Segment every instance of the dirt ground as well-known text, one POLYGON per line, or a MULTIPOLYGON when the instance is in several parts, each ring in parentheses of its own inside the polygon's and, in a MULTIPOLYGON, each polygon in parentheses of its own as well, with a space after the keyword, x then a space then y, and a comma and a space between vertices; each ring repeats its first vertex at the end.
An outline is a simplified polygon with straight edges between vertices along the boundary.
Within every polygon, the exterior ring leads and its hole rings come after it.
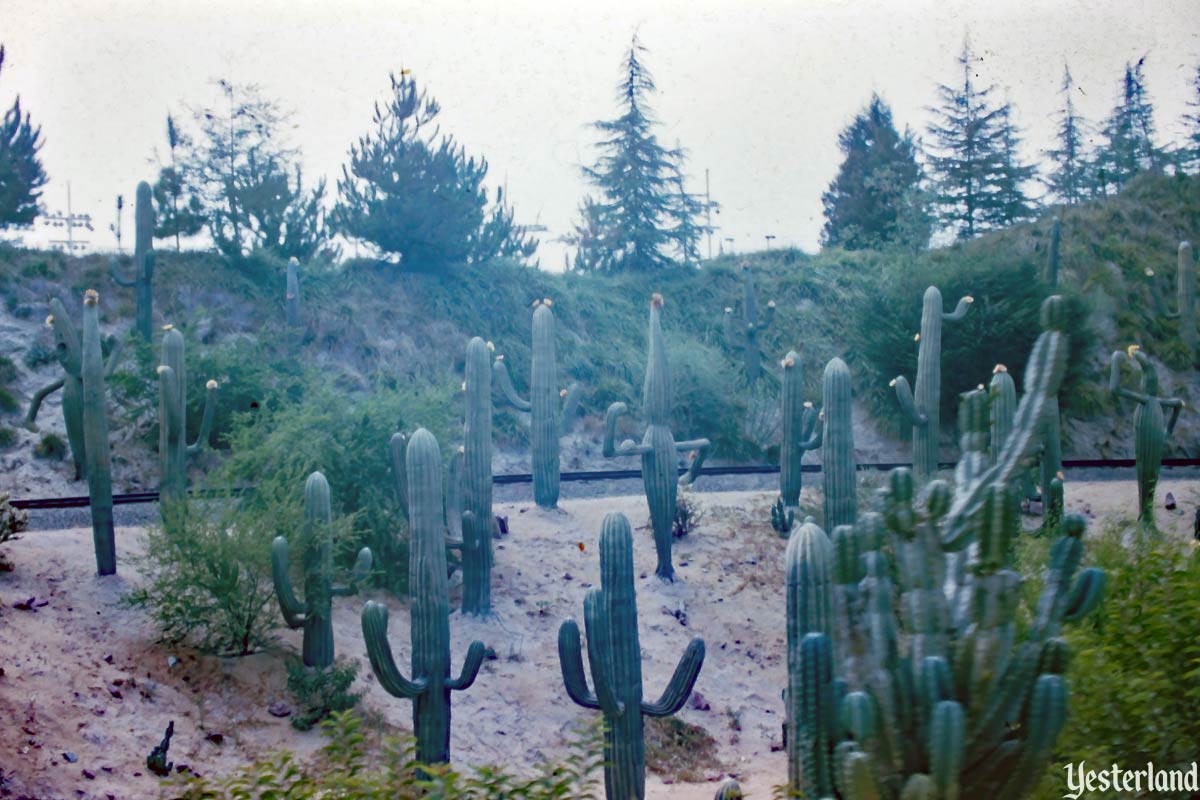
MULTIPOLYGON (((639 496, 567 501, 558 512, 539 511, 531 502, 497 505, 496 513, 508 516, 511 533, 497 544, 493 591, 496 617, 488 622, 452 615, 452 660, 456 671, 471 640, 480 638, 498 657, 486 662, 473 688, 453 695, 452 758, 459 764, 501 763, 517 768, 558 754, 577 724, 593 713, 571 703, 562 687, 556 647, 558 625, 567 617, 581 621, 584 594, 600 580, 596 545, 602 516, 611 511, 624 511, 635 527, 635 567, 646 695, 657 698, 692 636, 704 637, 708 654, 696 687, 704 702, 688 704, 679 716, 706 729, 719 743, 719 758, 703 770, 704 782, 667 784, 651 774, 648 798, 712 798, 718 778, 737 775, 751 797, 766 798, 787 775, 780 734, 785 673, 785 609, 782 561, 785 543, 769 527, 770 492, 726 492, 695 495, 704 516, 694 534, 676 543, 674 560, 681 580, 667 586, 653 576, 654 560, 644 500, 639 496)), ((160 782, 145 769, 144 759, 171 719, 176 723, 170 758, 208 776, 226 774, 252 758, 283 747, 307 757, 323 744, 319 732, 301 733, 266 710, 274 701, 289 701, 281 650, 228 660, 161 645, 145 612, 119 602, 139 580, 127 558, 140 549, 140 529, 118 529, 119 576, 96 579, 89 529, 38 531, 5 547, 15 569, 0 578, 0 796, 47 798, 144 798, 160 796, 160 782), (223 734, 219 745, 206 735, 223 734), (30 610, 16 608, 33 598, 30 610)), ((369 673, 359 620, 364 596, 335 600, 337 652, 361 661, 365 705, 402 730, 411 730, 411 703, 388 696, 369 673)), ((1136 503, 1135 483, 1071 483, 1067 505, 1095 517, 1128 516, 1136 503)), ((1200 502, 1200 480, 1167 480, 1159 487, 1160 498, 1171 490, 1186 513, 1159 511, 1159 526, 1177 536, 1191 536, 1191 512, 1200 502)), ((392 608, 389 634, 398 664, 409 664, 408 608, 393 598, 373 594, 392 608)), ((281 649, 299 649, 299 632, 281 631, 281 649)), ((802 504, 816 504, 807 489, 802 504)), ((452 605, 460 590, 452 584, 452 605)))

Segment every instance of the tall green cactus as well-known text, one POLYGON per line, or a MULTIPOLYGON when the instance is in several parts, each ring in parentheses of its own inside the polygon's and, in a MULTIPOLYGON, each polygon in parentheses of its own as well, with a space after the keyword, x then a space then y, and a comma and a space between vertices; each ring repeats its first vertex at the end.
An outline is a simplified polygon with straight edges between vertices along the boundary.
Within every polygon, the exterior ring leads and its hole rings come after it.
POLYGON ((857 512, 856 468, 851 400, 851 380, 848 367, 841 359, 834 357, 826 366, 823 378, 823 412, 824 417, 822 463, 824 494, 824 518, 826 527, 832 529, 839 525, 854 524, 857 512))
POLYGON ((333 582, 333 532, 329 484, 320 471, 311 473, 305 484, 305 521, 303 558, 305 595, 304 603, 297 600, 292 586, 288 538, 280 536, 273 541, 271 555, 274 587, 286 624, 292 629, 303 627, 302 659, 305 666, 323 668, 334 664, 334 646, 331 602, 333 597, 357 594, 358 583, 365 579, 371 568, 373 555, 368 547, 361 548, 349 584, 345 587, 334 587, 333 582))
POLYGON ((663 298, 656 292, 651 298, 647 364, 642 404, 647 426, 642 443, 626 440, 616 447, 615 436, 617 421, 628 409, 623 402, 614 402, 607 410, 603 449, 604 457, 641 455, 641 471, 653 528, 657 558, 656 576, 668 581, 674 580, 671 552, 673 538, 672 527, 676 511, 678 487, 690 485, 699 474, 711 446, 708 438, 676 442, 670 427, 671 395, 670 375, 660 320, 663 298), (681 477, 678 470, 679 451, 695 451, 688 469, 681 477))
POLYGON ((532 332, 533 343, 529 401, 520 397, 513 386, 503 355, 497 355, 493 367, 495 378, 509 404, 520 411, 531 412, 531 439, 534 498, 539 507, 551 509, 558 505, 560 480, 560 440, 564 426, 574 422, 582 391, 576 382, 560 392, 557 388, 555 321, 550 299, 534 301, 532 332))
POLYGON ((969 310, 974 299, 969 295, 961 298, 953 312, 944 314, 942 295, 936 287, 930 285, 924 293, 921 329, 915 338, 919 343, 918 363, 915 394, 905 377, 899 376, 892 381, 902 410, 913 426, 913 466, 916 473, 922 480, 937 472, 940 435, 941 355, 942 323, 961 320, 969 310))
POLYGON ((811 522, 794 531, 787 550, 789 675, 787 694, 790 787, 811 797, 872 798, 1024 797, 1042 773, 1066 718, 1065 643, 1059 636, 1063 624, 1079 620, 1100 604, 1106 583, 1103 571, 1079 568, 1085 523, 1078 515, 1066 515, 1060 527, 1032 620, 1019 638, 1017 622, 1022 577, 1015 571, 1011 545, 1020 528, 1016 490, 1021 468, 1032 461, 1043 416, 1062 379, 1066 347, 1060 298, 1050 298, 1042 307, 1043 330, 1029 359, 1025 394, 1012 417, 1012 429, 993 456, 987 452, 990 422, 988 393, 982 388, 964 395, 961 412, 963 453, 953 486, 941 480, 930 481, 919 504, 911 470, 893 470, 881 495, 881 511, 860 514, 854 527, 838 526, 832 541, 811 522))
POLYGON ((492 508, 492 397, 490 352, 493 347, 478 336, 468 342, 466 357, 464 391, 466 404, 464 427, 464 456, 461 476, 463 501, 462 524, 463 613, 485 616, 491 614, 491 574, 493 561, 492 532, 493 517, 492 508))
POLYGON ((409 560, 409 583, 411 595, 412 680, 405 678, 396 665, 387 638, 388 611, 385 605, 369 600, 362 611, 362 628, 371 667, 381 686, 391 695, 414 700, 414 730, 417 740, 417 758, 427 764, 448 762, 450 753, 451 691, 470 688, 484 659, 485 646, 477 640, 470 645, 459 678, 451 679, 450 667, 449 607, 443 515, 442 461, 436 438, 423 428, 413 433, 405 452, 411 538, 409 560))
POLYGON ((1159 315, 1169 319, 1178 320, 1180 337, 1195 369, 1200 370, 1200 332, 1197 327, 1197 311, 1196 268, 1192 245, 1187 241, 1181 241, 1177 251, 1176 292, 1176 308, 1171 310, 1162 295, 1154 270, 1148 268, 1144 271, 1148 279, 1151 296, 1155 310, 1159 315))
POLYGON ((166 324, 161 347, 161 363, 158 368, 159 388, 159 455, 161 471, 160 493, 165 505, 185 500, 187 491, 187 458, 198 453, 207 445, 215 412, 218 383, 213 380, 207 381, 204 411, 196 439, 193 443, 187 443, 185 341, 180 331, 166 324))
POLYGON ((286 321, 288 328, 296 328, 301 326, 300 313, 300 307, 301 301, 298 274, 299 260, 292 256, 288 263, 286 273, 285 302, 286 321))
POLYGON ((1061 230, 1061 219, 1056 216, 1052 222, 1045 275, 1045 282, 1052 289, 1056 289, 1058 285, 1060 260, 1061 230))
POLYGON ((152 290, 154 266, 153 235, 155 224, 155 215, 152 199, 152 188, 144 181, 138 184, 136 192, 135 221, 135 243, 134 260, 135 274, 132 279, 121 278, 115 259, 109 261, 110 278, 120 286, 136 289, 136 331, 147 342, 152 341, 152 290))
POLYGON ((107 403, 105 387, 105 367, 102 356, 98 312, 99 295, 96 291, 88 289, 84 296, 81 343, 81 365, 82 387, 81 397, 83 440, 86 451, 86 469, 98 574, 102 576, 116 574, 116 562, 110 451, 108 436, 107 403))
POLYGON ((1139 404, 1134 413, 1135 451, 1139 499, 1138 518, 1149 530, 1156 530, 1153 513, 1153 503, 1167 437, 1172 434, 1184 402, 1179 398, 1161 397, 1157 370, 1143 351, 1134 344, 1126 352, 1116 351, 1111 355, 1109 389, 1115 397, 1129 399, 1139 404), (1126 389, 1120 385, 1120 365, 1127 361, 1137 366, 1142 376, 1140 391, 1126 389), (1169 421, 1165 418, 1163 408, 1172 409, 1169 421))
MULTIPOLYGON (((86 478, 87 461, 84 437, 82 398, 82 348, 81 335, 71 320, 63 304, 57 297, 50 301, 50 313, 45 322, 52 329, 55 340, 55 356, 65 375, 34 393, 23 425, 29 430, 35 432, 39 430, 35 420, 46 397, 59 389, 63 390, 62 403, 64 421, 74 467, 74 480, 86 478)), ((108 379, 120 362, 124 344, 119 338, 112 343, 103 376, 108 379)))
POLYGON ((815 449, 822 446, 824 429, 823 418, 810 403, 803 400, 803 365, 800 354, 790 350, 781 363, 782 440, 780 454, 780 492, 785 506, 791 508, 798 506, 802 485, 802 461, 806 451, 815 449))
POLYGON ((740 324, 735 322, 733 307, 724 308, 724 330, 727 346, 732 350, 741 352, 743 358, 744 370, 748 383, 754 384, 761 375, 762 354, 758 339, 759 333, 767 328, 773 320, 776 308, 774 300, 768 302, 765 319, 759 321, 757 301, 749 264, 744 261, 741 266, 743 290, 743 299, 740 324))
POLYGON ((595 691, 589 689, 583 664, 579 628, 573 619, 560 626, 558 644, 560 665, 566 692, 579 706, 603 712, 605 720, 605 787, 608 800, 641 800, 645 794, 645 769, 643 716, 664 717, 677 713, 688 699, 703 664, 705 649, 704 640, 695 637, 687 648, 659 702, 644 702, 634 574, 632 537, 628 520, 620 513, 608 513, 603 522, 600 537, 601 587, 590 589, 583 604, 588 656, 595 691))

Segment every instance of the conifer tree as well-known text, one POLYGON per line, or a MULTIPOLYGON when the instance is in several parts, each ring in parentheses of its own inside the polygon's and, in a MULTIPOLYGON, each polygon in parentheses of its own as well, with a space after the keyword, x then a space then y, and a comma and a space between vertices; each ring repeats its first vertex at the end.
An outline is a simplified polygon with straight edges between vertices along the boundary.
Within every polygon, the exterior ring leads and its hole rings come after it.
POLYGON ((1000 152, 1000 159, 998 169, 991 179, 994 190, 985 204, 983 220, 993 227, 1001 227, 1033 218, 1036 213, 1036 205, 1026 192, 1026 186, 1036 178, 1037 170, 1035 164, 1022 162, 1019 150, 1021 141, 1019 132, 1012 120, 1012 104, 1007 102, 999 108, 997 140, 1000 152))
POLYGON ((1187 138, 1181 150, 1181 168, 1192 173, 1200 172, 1200 66, 1197 66, 1192 86, 1192 97, 1188 104, 1188 110, 1184 116, 1187 138))
POLYGON ((1075 110, 1073 96, 1075 85, 1068 66, 1064 64, 1064 74, 1060 94, 1064 96, 1064 104, 1058 115, 1059 123, 1056 135, 1057 146, 1046 153, 1054 167, 1045 180, 1047 187, 1057 201, 1069 204, 1079 203, 1086 198, 1089 181, 1089 166, 1084 147, 1085 123, 1075 110))
POLYGON ((179 129, 172 116, 167 114, 167 134, 170 157, 170 164, 162 167, 158 179, 152 188, 157 220, 154 234, 155 238, 174 238, 177 252, 181 249, 180 240, 182 236, 191 236, 201 232, 205 224, 205 213, 198 194, 188 186, 177 159, 177 152, 191 142, 185 141, 185 136, 179 129), (190 195, 185 202, 185 193, 190 195))
MULTIPOLYGON (((38 214, 41 189, 48 180, 37 152, 42 148, 41 127, 33 127, 29 113, 22 111, 19 95, 0 120, 0 228, 31 224, 38 214)), ((6 49, 0 44, 0 72, 3 67, 6 49)))
POLYGON ((1095 171, 1095 190, 1102 195, 1118 190, 1140 172, 1160 168, 1162 154, 1154 144, 1153 108, 1146 90, 1143 70, 1146 56, 1142 56, 1135 66, 1126 63, 1121 88, 1121 98, 1106 122, 1103 131, 1104 141, 1097 155, 1095 171))

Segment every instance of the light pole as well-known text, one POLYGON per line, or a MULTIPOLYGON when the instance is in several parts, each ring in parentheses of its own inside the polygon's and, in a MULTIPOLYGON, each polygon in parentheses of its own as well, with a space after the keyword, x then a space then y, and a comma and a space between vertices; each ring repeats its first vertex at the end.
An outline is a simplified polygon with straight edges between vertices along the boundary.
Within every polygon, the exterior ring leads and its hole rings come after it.
POLYGON ((116 206, 117 212, 115 225, 109 224, 110 231, 114 232, 117 242, 118 252, 122 252, 121 243, 121 218, 123 207, 123 196, 119 194, 116 200, 116 206))
POLYGON ((766 243, 766 248, 769 252, 771 249, 771 243, 777 236, 770 234, 765 235, 766 243))
POLYGON ((76 227, 84 228, 88 231, 94 231, 90 214, 73 214, 71 198, 71 189, 69 181, 67 187, 67 213, 60 212, 46 215, 43 223, 56 228, 66 227, 68 237, 64 240, 51 240, 52 245, 64 246, 68 253, 86 248, 88 241, 84 240, 77 242, 74 237, 74 231, 76 227))

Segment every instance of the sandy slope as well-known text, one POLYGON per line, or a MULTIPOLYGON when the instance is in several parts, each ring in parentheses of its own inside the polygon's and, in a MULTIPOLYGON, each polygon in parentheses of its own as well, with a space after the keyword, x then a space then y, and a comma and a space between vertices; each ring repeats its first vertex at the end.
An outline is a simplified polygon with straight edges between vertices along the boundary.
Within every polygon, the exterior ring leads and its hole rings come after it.
MULTIPOLYGON (((89 530, 38 532, 6 547, 16 570, 0 576, 0 764, 11 791, 35 797, 154 797, 159 780, 145 773, 143 760, 170 718, 177 724, 171 757, 206 774, 223 774, 254 756, 282 746, 308 755, 322 743, 318 733, 301 734, 266 712, 272 700, 288 700, 280 653, 266 653, 242 659, 218 659, 160 646, 145 613, 119 604, 137 577, 126 559, 120 577, 95 579, 89 530), (33 597, 48 603, 34 611, 16 610, 14 603, 33 597), (205 732, 224 733, 223 745, 206 741, 205 732), (77 764, 64 761, 66 750, 78 756, 77 764)), ((657 697, 692 635, 705 637, 709 654, 696 687, 712 708, 685 708, 680 716, 707 729, 721 743, 720 762, 710 765, 706 777, 737 773, 754 797, 766 797, 787 773, 783 753, 770 751, 780 740, 785 633, 782 576, 783 542, 768 528, 768 493, 716 493, 697 496, 706 514, 697 532, 677 544, 675 561, 682 580, 667 586, 653 577, 653 549, 646 528, 634 532, 646 693, 657 697), (740 732, 730 728, 733 714, 740 720, 740 732)), ((556 650, 557 625, 567 617, 581 618, 583 594, 598 581, 597 536, 605 512, 623 510, 637 527, 646 524, 645 500, 636 496, 565 502, 562 511, 546 512, 527 504, 498 505, 497 512, 508 515, 512 533, 498 544, 493 595, 498 616, 489 622, 452 617, 453 659, 456 670, 471 639, 479 638, 496 651, 471 689, 454 694, 453 757, 457 762, 525 765, 544 755, 554 757, 578 721, 592 714, 570 703, 561 685, 556 650)), ((335 602, 338 652, 362 661, 367 705, 404 730, 410 727, 411 704, 388 696, 370 676, 358 620, 363 597, 335 602)), ((1069 504, 1097 515, 1129 514, 1137 489, 1129 483, 1071 484, 1069 504)), ((398 663, 408 664, 408 610, 396 600, 379 595, 392 609, 391 638, 398 663)), ((657 798, 710 798, 715 784, 665 785, 652 775, 648 795, 657 798)), ((1200 502, 1200 481, 1164 481, 1188 510, 1200 502)), ((1160 511, 1160 525, 1181 535, 1190 534, 1190 519, 1160 511)), ((117 546, 123 559, 138 549, 138 529, 120 529, 117 546)), ((299 633, 283 632, 284 646, 298 648, 299 633)))

